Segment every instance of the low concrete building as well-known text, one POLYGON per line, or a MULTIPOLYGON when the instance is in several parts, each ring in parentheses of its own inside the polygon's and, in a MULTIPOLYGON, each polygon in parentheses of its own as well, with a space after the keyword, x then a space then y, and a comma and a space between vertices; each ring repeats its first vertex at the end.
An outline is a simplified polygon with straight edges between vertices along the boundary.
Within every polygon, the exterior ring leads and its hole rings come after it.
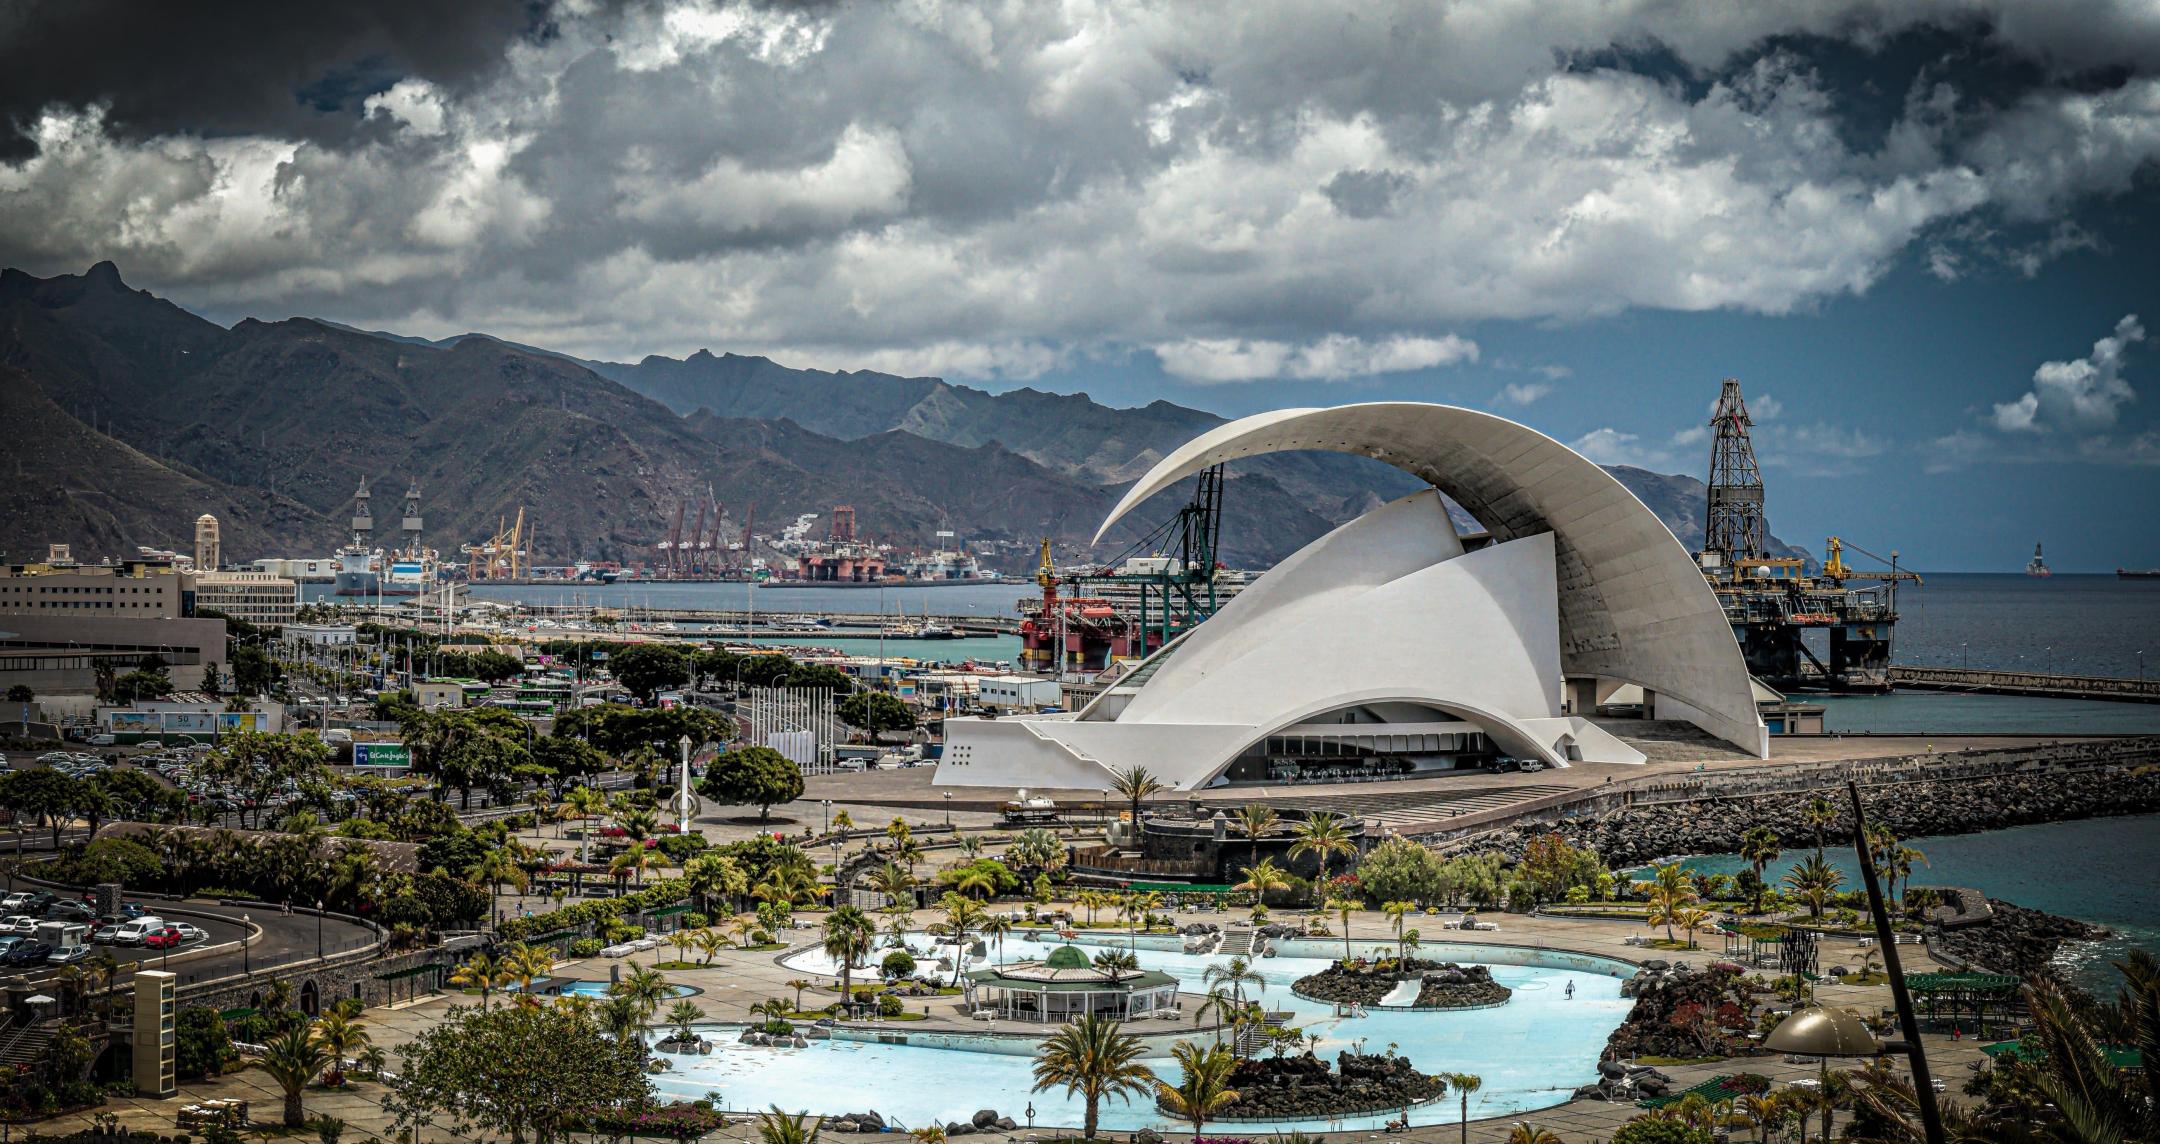
POLYGON ((981 707, 1001 712, 1034 711, 1059 705, 1061 695, 1060 683, 1054 679, 1024 675, 981 676, 977 684, 977 701, 981 707))
POLYGON ((418 681, 410 687, 415 705, 426 710, 445 708, 460 708, 465 706, 465 693, 461 683, 446 681, 418 681))
POLYGON ((196 575, 195 609, 219 612, 248 623, 267 626, 282 626, 291 622, 298 606, 296 584, 291 580, 261 572, 203 572, 196 575))
POLYGON ((319 648, 327 648, 351 646, 358 642, 357 628, 350 624, 316 624, 290 623, 285 625, 283 634, 288 641, 319 648))
POLYGON ((154 660, 163 660, 176 689, 199 690, 208 666, 224 662, 227 642, 225 620, 216 618, 142 617, 63 610, 41 613, 0 615, 0 689, 20 683, 42 697, 95 694, 99 670, 122 674, 154 660))

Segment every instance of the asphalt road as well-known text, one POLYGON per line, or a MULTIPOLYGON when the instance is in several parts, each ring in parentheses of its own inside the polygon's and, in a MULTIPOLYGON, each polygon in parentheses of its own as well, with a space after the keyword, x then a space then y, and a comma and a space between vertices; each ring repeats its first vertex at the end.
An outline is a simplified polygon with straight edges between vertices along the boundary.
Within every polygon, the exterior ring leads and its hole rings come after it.
MULTIPOLYGON (((158 908, 164 903, 144 901, 144 909, 172 920, 185 920, 207 931, 207 939, 168 951, 122 946, 100 946, 123 964, 123 981, 133 968, 165 968, 179 975, 182 984, 315 959, 319 948, 326 956, 372 944, 374 936, 366 927, 332 918, 317 919, 314 915, 187 903, 188 914, 166 914, 158 908), (243 916, 263 931, 254 946, 243 952, 240 943, 243 916)), ((50 980, 58 967, 0 967, 0 983, 11 984, 50 980)))

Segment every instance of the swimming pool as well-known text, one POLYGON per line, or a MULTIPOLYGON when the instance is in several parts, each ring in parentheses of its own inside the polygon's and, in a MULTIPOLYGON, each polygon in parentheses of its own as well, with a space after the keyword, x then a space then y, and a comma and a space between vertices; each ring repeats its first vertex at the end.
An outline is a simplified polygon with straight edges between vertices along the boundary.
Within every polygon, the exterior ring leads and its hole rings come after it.
MULTIPOLYGON (((1496 980, 1515 991, 1503 1007, 1455 1012, 1372 1012, 1361 1018, 1335 1018, 1329 1006, 1293 997, 1290 982, 1326 967, 1325 942, 1293 944, 1285 955, 1255 962, 1266 982, 1263 1003, 1293 1013, 1289 1023, 1321 1036, 1318 1054, 1327 1060, 1346 1048, 1378 1053, 1392 1047, 1425 1072, 1460 1071, 1481 1075, 1484 1086, 1469 1100, 1472 1117, 1520 1112, 1558 1104, 1596 1077, 1595 1064, 1606 1040, 1633 1005, 1618 993, 1632 966, 1596 957, 1481 944, 1429 943, 1419 950, 1420 957, 1489 965, 1496 980)), ((812 1041, 800 1049, 740 1045, 729 1032, 716 1032, 711 1055, 665 1054, 674 1068, 652 1079, 663 1097, 692 1100, 716 1091, 726 1107, 804 1109, 826 1115, 871 1110, 908 1127, 966 1119, 979 1109, 993 1108, 1020 1121, 1032 1102, 1035 1126, 1078 1126, 1083 1103, 1057 1090, 1031 1094, 1031 1057, 1038 1037, 910 1032, 905 1025, 884 1025, 880 1033, 906 1035, 906 1044, 840 1039, 812 1041)), ((1136 951, 1141 967, 1172 973, 1186 993, 1202 993, 1202 974, 1215 958, 1142 948, 1136 951)), ((1102 1109, 1103 1128, 1124 1131, 1175 1126, 1144 1099, 1132 1105, 1107 1101, 1102 1109)), ((1180 1026, 1143 1020, 1127 1027, 1149 1036, 1149 1064, 1173 1082, 1178 1074, 1168 1049, 1180 1026)), ((1267 1123, 1268 1131, 1378 1129, 1394 1112, 1333 1120, 1267 1123)), ((1411 1111, 1413 1124, 1453 1123, 1459 1103, 1452 1098, 1411 1111)), ((1056 945, 1007 937, 1002 957, 1009 961, 1040 958, 1056 945)), ((833 963, 814 947, 783 959, 790 969, 830 974, 833 963)), ((911 934, 909 945, 924 951, 935 939, 911 934)), ((1019 1022, 999 1021, 1000 1032, 1022 1029, 1019 1022)), ((1220 1131, 1237 1135, 1238 1125, 1225 1121, 1220 1131)))

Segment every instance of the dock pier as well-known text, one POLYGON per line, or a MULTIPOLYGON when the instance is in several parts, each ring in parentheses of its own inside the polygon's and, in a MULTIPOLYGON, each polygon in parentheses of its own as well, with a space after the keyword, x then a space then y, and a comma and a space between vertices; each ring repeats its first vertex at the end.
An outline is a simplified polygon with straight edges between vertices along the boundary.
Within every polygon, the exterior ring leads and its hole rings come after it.
POLYGON ((2160 679, 2067 675, 2040 672, 1891 665, 1890 676, 1893 687, 1899 689, 2138 702, 2160 702, 2160 679))

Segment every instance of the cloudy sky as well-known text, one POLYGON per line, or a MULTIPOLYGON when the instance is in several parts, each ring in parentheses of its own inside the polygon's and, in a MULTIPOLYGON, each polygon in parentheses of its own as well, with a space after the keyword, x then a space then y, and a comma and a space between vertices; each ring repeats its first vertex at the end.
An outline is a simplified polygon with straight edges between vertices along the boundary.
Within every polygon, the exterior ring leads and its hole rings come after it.
POLYGON ((1440 399, 1506 411, 1605 461, 1702 474, 1703 423, 1721 376, 1739 376, 1755 399, 1776 531, 1816 550, 1831 531, 1934 569, 2017 569, 2039 539, 2066 569, 2160 564, 2160 440, 2153 158, 2160 153, 2160 9, 2137 2, 1539 0, 1388 5, 1160 2, 797 4, 484 0, 327 5, 26 0, 0 8, 0 263, 50 275, 112 258, 130 280, 221 321, 305 314, 434 337, 474 329, 594 357, 733 350, 802 365, 938 374, 995 389, 1031 384, 1130 405, 1162 398, 1227 413, 1383 398, 1440 399))

